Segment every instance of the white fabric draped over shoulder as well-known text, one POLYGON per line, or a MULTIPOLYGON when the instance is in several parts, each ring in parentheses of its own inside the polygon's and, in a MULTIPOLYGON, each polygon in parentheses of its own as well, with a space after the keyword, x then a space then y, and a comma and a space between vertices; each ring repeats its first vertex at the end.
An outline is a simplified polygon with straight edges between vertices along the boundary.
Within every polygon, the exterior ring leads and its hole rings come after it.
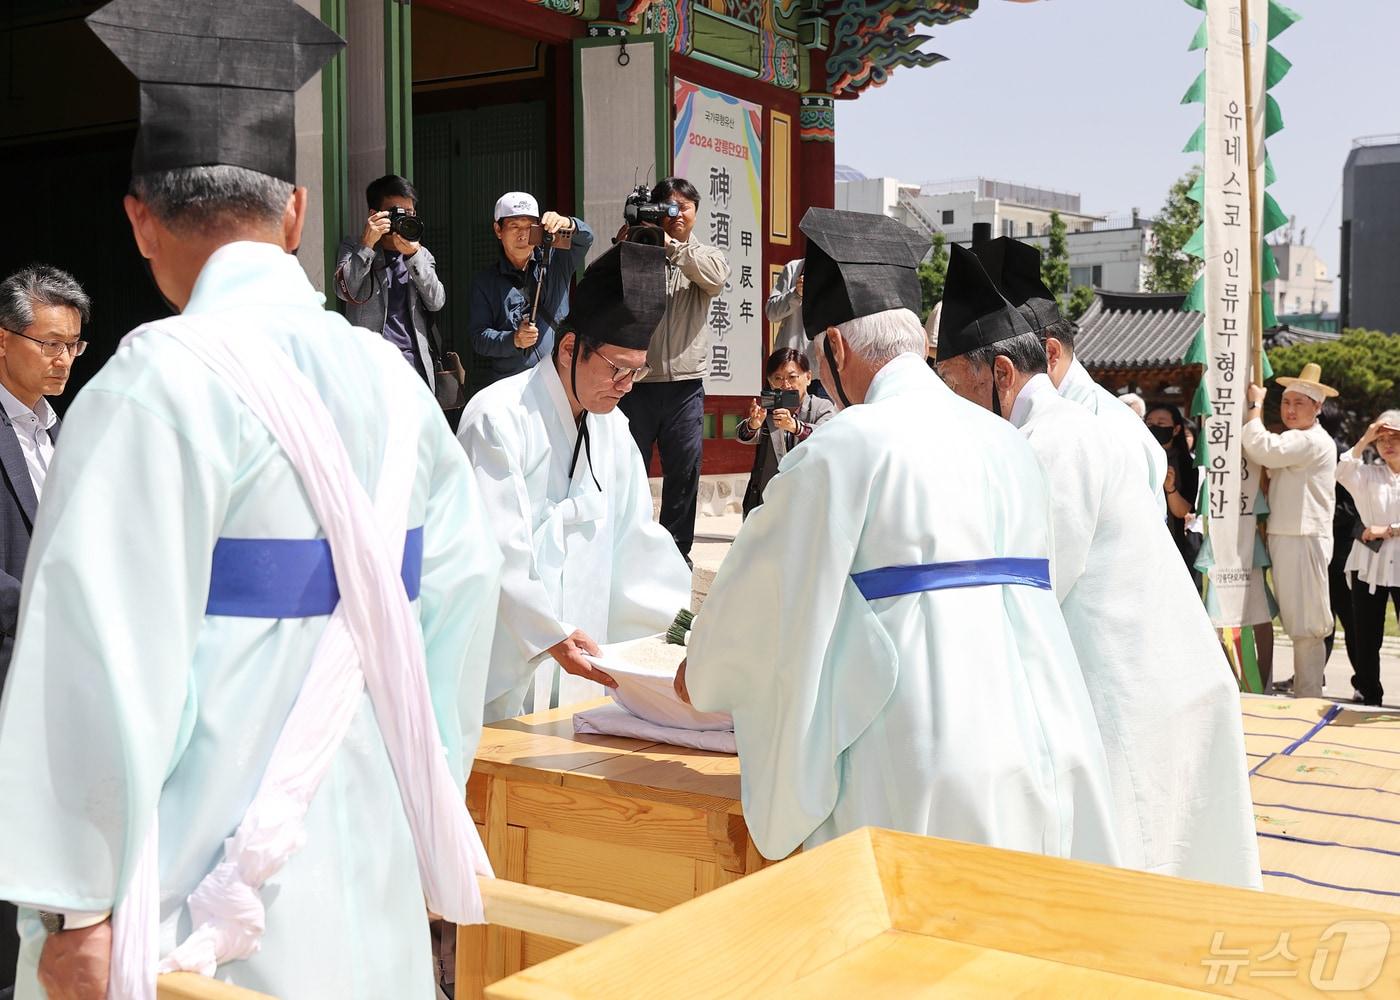
MULTIPOLYGON (((218 539, 316 539, 321 516, 289 455, 234 389, 156 323, 149 333, 128 342, 74 401, 36 526, 15 659, 0 712, 0 789, 17 817, 0 829, 0 895, 46 909, 104 911, 130 894, 145 844, 158 843, 159 955, 167 955, 191 928, 188 898, 214 865, 254 799, 331 617, 261 618, 207 615, 212 553, 218 539)), ((432 977, 420 867, 387 741, 437 749, 457 804, 479 731, 501 556, 481 539, 488 528, 476 484, 427 388, 382 339, 326 311, 294 258, 269 245, 239 243, 220 248, 204 267, 184 315, 232 336, 265 336, 312 385, 335 423, 333 432, 307 430, 317 448, 337 433, 360 489, 377 492, 392 434, 385 414, 398 407, 417 430, 403 524, 424 529, 420 593, 409 620, 434 718, 377 719, 369 694, 359 693, 347 731, 305 812, 305 843, 262 888, 268 923, 256 955, 217 967, 219 979, 275 995, 371 998, 431 994, 432 977)), ((40 996, 33 972, 44 937, 32 910, 25 908, 18 997, 40 996)), ((382 550, 388 530, 369 527, 382 550)))
POLYGON ((880 370, 863 404, 845 409, 787 457, 720 569, 690 640, 686 685, 698 710, 732 712, 741 762, 744 816, 764 857, 778 858, 867 824, 1109 864, 1118 861, 1106 760, 1083 679, 1053 592, 1026 586, 979 586, 866 600, 851 574, 878 568, 998 558, 1049 559, 1050 515, 1043 476, 1030 449, 1009 424, 953 395, 916 355, 902 355, 880 370), (821 544, 810 543, 814 525, 825 534, 821 544))

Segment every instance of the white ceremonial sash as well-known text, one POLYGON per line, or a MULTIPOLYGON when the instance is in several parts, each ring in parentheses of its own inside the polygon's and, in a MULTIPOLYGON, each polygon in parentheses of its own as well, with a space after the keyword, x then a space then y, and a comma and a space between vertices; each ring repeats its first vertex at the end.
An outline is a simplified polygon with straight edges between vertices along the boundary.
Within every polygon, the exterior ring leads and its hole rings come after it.
POLYGON ((421 632, 398 571, 418 448, 408 409, 389 407, 389 432, 374 503, 355 475, 335 422, 312 384, 271 340, 241 330, 236 338, 186 318, 161 324, 233 389, 266 426, 294 466, 331 549, 341 599, 315 651, 307 677, 276 744, 258 791, 233 836, 225 842, 224 857, 188 898, 193 933, 159 963, 158 818, 153 815, 134 874, 114 913, 109 1000, 154 1000, 156 972, 184 970, 212 976, 219 964, 249 957, 257 951, 266 918, 259 890, 305 842, 305 812, 357 712, 361 691, 367 688, 408 817, 427 907, 459 925, 485 922, 477 877, 491 875, 490 863, 446 760, 431 703, 421 632))

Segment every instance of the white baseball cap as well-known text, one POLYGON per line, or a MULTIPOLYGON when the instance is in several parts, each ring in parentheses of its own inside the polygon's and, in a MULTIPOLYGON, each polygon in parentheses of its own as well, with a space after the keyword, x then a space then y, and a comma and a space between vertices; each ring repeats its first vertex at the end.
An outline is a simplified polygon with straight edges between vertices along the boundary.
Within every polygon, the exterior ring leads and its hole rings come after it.
POLYGON ((502 196, 496 203, 494 211, 494 219, 497 223, 506 218, 518 216, 528 216, 539 220, 540 214, 538 204, 535 198, 526 192, 511 192, 502 196))

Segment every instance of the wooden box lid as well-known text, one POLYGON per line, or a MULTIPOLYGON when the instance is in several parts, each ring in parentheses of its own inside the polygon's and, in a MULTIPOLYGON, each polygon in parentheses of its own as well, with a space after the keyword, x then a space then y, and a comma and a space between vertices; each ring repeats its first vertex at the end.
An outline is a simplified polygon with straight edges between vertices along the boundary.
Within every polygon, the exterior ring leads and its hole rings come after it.
POLYGON ((865 828, 494 984, 485 993, 495 1000, 758 997, 1063 996, 1124 997, 1292 997, 1346 989, 1349 996, 1391 996, 1400 975, 1400 916, 876 829, 865 828))

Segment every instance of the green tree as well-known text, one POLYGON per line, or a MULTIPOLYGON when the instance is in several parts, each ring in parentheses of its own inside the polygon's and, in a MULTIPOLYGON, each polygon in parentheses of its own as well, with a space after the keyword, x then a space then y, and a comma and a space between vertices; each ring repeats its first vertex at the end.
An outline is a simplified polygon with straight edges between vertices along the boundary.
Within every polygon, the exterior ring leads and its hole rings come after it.
MULTIPOLYGON (((1354 442, 1381 412, 1396 405, 1399 400, 1396 388, 1400 383, 1400 337, 1369 330, 1346 330, 1340 340, 1303 343, 1271 350, 1269 357, 1276 376, 1296 376, 1307 362, 1317 363, 1322 369, 1322 381, 1340 391, 1337 401, 1346 415, 1344 429, 1345 437, 1354 442)), ((1270 413, 1276 412, 1277 402, 1276 394, 1270 393, 1270 413)))
POLYGON ((1044 283, 1058 299, 1062 309, 1065 305, 1064 297, 1069 291, 1071 271, 1070 271, 1066 223, 1057 211, 1051 213, 1050 227, 1047 249, 1042 255, 1041 264, 1041 276, 1044 283))
POLYGON ((1095 298, 1094 290, 1088 286, 1080 286, 1073 289, 1067 298, 1066 302, 1062 303, 1062 311, 1073 321, 1078 321, 1092 304, 1095 298))
POLYGON ((940 232, 935 232, 932 237, 932 250, 928 260, 920 264, 917 270, 921 290, 922 306, 922 319, 926 321, 934 306, 943 297, 949 258, 946 246, 946 236, 940 232))
POLYGON ((1148 256, 1150 269, 1146 284, 1149 292, 1185 292, 1190 290, 1200 270, 1200 262, 1184 253, 1183 249, 1202 222, 1201 206, 1188 196, 1200 173, 1199 169, 1193 169, 1172 185, 1165 204, 1154 221, 1152 243, 1148 256))

